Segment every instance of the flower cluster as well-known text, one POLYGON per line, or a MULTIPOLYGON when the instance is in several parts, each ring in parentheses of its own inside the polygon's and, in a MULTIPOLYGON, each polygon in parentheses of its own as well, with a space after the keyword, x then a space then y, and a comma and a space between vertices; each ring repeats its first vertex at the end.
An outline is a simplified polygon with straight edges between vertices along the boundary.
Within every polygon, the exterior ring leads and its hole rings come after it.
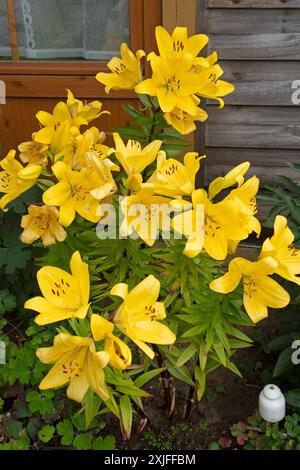
POLYGON ((218 56, 216 52, 205 58, 198 55, 208 42, 208 37, 202 34, 198 34, 188 38, 186 27, 176 27, 171 35, 160 25, 156 29, 156 38, 159 55, 152 52, 146 56, 152 67, 152 77, 142 80, 140 59, 145 56, 145 51, 138 51, 135 56, 128 48, 126 44, 121 45, 121 58, 114 57, 108 64, 111 73, 98 73, 96 77, 99 82, 105 85, 105 91, 125 89, 133 89, 139 94, 145 94, 156 98, 167 122, 179 132, 184 135, 192 132, 196 129, 195 121, 204 122, 208 116, 206 111, 199 107, 201 97, 218 100, 222 108, 224 104, 223 97, 235 91, 233 85, 220 79, 224 72, 217 63, 218 56))
POLYGON ((53 347, 41 348, 37 350, 37 355, 43 363, 56 363, 39 385, 41 389, 55 388, 69 383, 67 393, 68 397, 81 403, 89 387, 104 400, 108 400, 110 396, 105 383, 105 376, 103 370, 108 364, 118 370, 124 370, 131 365, 132 357, 130 348, 126 343, 113 333, 115 327, 133 342, 153 360, 154 352, 147 343, 170 345, 174 343, 176 338, 173 332, 160 321, 166 318, 164 303, 157 301, 160 289, 160 282, 152 275, 148 276, 129 292, 127 284, 123 283, 115 285, 110 292, 111 295, 121 297, 123 301, 113 316, 112 322, 99 315, 92 313, 90 305, 90 282, 88 266, 77 251, 73 255, 70 262, 71 274, 61 269, 50 266, 43 267, 38 271, 37 278, 43 297, 35 297, 25 302, 25 308, 33 310, 40 314, 34 319, 39 326, 74 318, 85 319, 87 315, 90 319, 91 336, 86 337, 74 336, 63 331, 55 337, 53 347))
POLYGON ((264 241, 258 260, 253 262, 240 257, 234 258, 229 264, 228 272, 221 277, 211 282, 210 287, 217 292, 226 294, 235 290, 242 279, 244 290, 244 294, 243 299, 245 308, 252 321, 256 323, 268 316, 268 307, 275 308, 283 308, 289 303, 290 297, 288 293, 280 284, 269 276, 276 274, 283 278, 300 285, 300 277, 296 277, 300 272, 300 250, 297 250, 293 244, 294 238, 293 234, 287 225, 287 221, 284 216, 278 215, 275 220, 274 227, 274 235, 264 241))

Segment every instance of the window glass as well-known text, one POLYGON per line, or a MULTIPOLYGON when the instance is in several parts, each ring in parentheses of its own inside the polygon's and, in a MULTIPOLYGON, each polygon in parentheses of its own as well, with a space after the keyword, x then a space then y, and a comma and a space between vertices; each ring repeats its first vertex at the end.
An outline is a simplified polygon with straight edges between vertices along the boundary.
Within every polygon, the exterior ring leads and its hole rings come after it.
POLYGON ((7 18, 6 1, 7 0, 0 0, 0 59, 10 59, 11 57, 11 51, 9 33, 7 18))
MULTIPOLYGON (((69 59, 106 60, 118 53, 120 42, 129 42, 129 0, 14 0, 16 15, 20 57, 26 59, 69 59)), ((3 5, 6 0, 0 0, 3 5)), ((1 19, 3 14, 1 9, 1 19)))

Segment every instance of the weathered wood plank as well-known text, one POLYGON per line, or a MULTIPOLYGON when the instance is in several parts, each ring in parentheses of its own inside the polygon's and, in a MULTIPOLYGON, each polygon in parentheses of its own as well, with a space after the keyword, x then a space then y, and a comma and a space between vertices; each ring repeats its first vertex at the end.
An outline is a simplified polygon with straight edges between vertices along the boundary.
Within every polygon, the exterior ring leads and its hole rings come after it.
POLYGON ((210 40, 208 49, 211 52, 217 49, 220 59, 251 60, 279 60, 283 61, 290 60, 300 60, 300 33, 290 33, 284 34, 277 33, 273 34, 249 34, 245 35, 231 34, 226 35, 222 34, 216 34, 210 35, 210 40))
MULTIPOLYGON (((98 98, 103 99, 107 98, 104 88, 100 83, 96 81, 94 76, 73 76, 71 82, 69 76, 41 75, 34 76, 30 75, 0 75, 0 80, 2 79, 6 84, 6 89, 7 97, 17 97, 22 98, 26 97, 43 98, 66 98, 66 90, 72 83, 72 90, 78 98, 98 98)), ((110 99, 131 98, 135 98, 136 96, 133 91, 114 91, 109 95, 110 99)))
POLYGON ((277 10, 264 9, 266 10, 252 9, 237 10, 223 9, 209 10, 208 15, 208 34, 259 34, 280 33, 284 34, 289 33, 300 33, 300 6, 298 10, 277 10))
POLYGON ((299 79, 300 73, 300 61, 287 61, 283 64, 279 61, 270 61, 263 63, 264 62, 227 60, 219 62, 224 71, 227 80, 246 81, 252 82, 261 81, 282 81, 295 80, 299 79))
POLYGON ((225 124, 216 124, 208 122, 206 126, 206 145, 214 147, 243 147, 267 148, 290 149, 300 149, 300 124, 296 125, 267 125, 225 124))
MULTIPOLYGON (((300 121, 300 109, 296 106, 287 107, 273 106, 264 107, 258 106, 226 106, 220 111, 217 106, 208 105, 206 109, 209 115, 208 124, 214 123, 215 124, 245 124, 249 125, 256 124, 272 124, 276 125, 289 124, 294 124, 298 125, 300 121)), ((300 154, 299 159, 300 161, 300 154)))
POLYGON ((292 106, 292 94, 296 91, 292 87, 294 82, 300 79, 300 61, 288 61, 284 63, 277 61, 265 62, 243 61, 221 61, 220 64, 224 71, 223 79, 233 83, 236 87, 235 92, 225 97, 225 103, 233 105, 255 105, 264 106, 268 105, 285 106, 292 106))
POLYGON ((205 185, 209 184, 210 181, 218 176, 222 176, 235 166, 245 161, 251 161, 251 166, 247 175, 255 175, 259 177, 261 181, 261 185, 271 182, 275 182, 279 183, 278 175, 282 175, 290 177, 295 180, 300 180, 300 174, 296 173, 289 167, 287 162, 300 162, 299 151, 291 150, 265 149, 221 148, 207 148, 206 153, 207 157, 205 161, 205 185))
POLYGON ((292 86, 293 81, 289 81, 249 82, 245 81, 241 83, 233 82, 236 88, 235 92, 225 98, 225 102, 228 104, 241 105, 251 105, 256 104, 261 106, 272 105, 291 106, 292 86))
POLYGON ((283 9, 292 8, 300 8, 300 0, 208 0, 208 7, 211 8, 271 8, 285 8, 283 9))

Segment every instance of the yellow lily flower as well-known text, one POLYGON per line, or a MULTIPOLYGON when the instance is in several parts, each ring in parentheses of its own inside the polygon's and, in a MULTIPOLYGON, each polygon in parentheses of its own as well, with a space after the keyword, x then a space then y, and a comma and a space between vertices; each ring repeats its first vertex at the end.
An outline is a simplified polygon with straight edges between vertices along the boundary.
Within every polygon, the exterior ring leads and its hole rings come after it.
MULTIPOLYGON (((205 122, 208 117, 207 112, 201 108, 198 107, 197 115, 192 115, 184 111, 179 108, 175 108, 172 112, 166 113, 164 115, 166 122, 170 125, 182 135, 188 135, 196 130, 196 121, 201 122, 205 122)), ((194 99, 194 95, 192 98, 194 99)))
POLYGON ((140 142, 132 140, 128 140, 126 147, 123 141, 119 134, 115 132, 113 135, 115 146, 115 148, 111 149, 109 153, 115 153, 116 157, 124 169, 128 176, 140 173, 157 158, 158 153, 162 144, 162 141, 156 140, 152 142, 142 149, 140 142))
POLYGON ((49 150, 53 158, 54 162, 63 157, 64 162, 70 165, 72 164, 74 153, 74 146, 73 141, 79 130, 75 127, 71 127, 69 121, 65 121, 60 123, 53 127, 46 127, 42 129, 34 134, 34 141, 37 143, 44 144, 49 146, 49 150))
POLYGON ((100 158, 104 158, 109 153, 110 147, 101 144, 105 139, 105 133, 99 131, 96 127, 92 127, 88 129, 82 134, 78 134, 74 139, 74 143, 76 148, 74 155, 74 158, 72 164, 73 169, 80 169, 87 165, 86 156, 88 152, 93 152, 97 154, 100 158))
POLYGON ((54 244, 58 241, 62 241, 66 239, 67 234, 63 227, 58 223, 59 213, 57 209, 46 205, 42 206, 30 205, 28 209, 28 214, 23 216, 21 220, 21 226, 24 230, 21 236, 21 240, 23 243, 30 244, 42 237, 42 239, 44 246, 49 246, 54 244))
POLYGON ((275 217, 274 228, 274 235, 264 241, 259 259, 271 256, 278 262, 278 266, 276 268, 275 273, 288 280, 300 285, 300 277, 295 276, 300 273, 300 250, 295 248, 294 243, 294 235, 288 226, 286 217, 279 215, 275 217))
POLYGON ((59 268, 50 266, 45 266, 40 269, 37 274, 37 278, 40 289, 44 297, 39 296, 28 300, 23 307, 39 312, 39 315, 35 318, 35 322, 40 325, 52 323, 70 318, 78 317, 84 319, 89 308, 89 297, 90 287, 88 266, 81 258, 80 254, 77 250, 72 256, 70 262, 70 266, 71 274, 59 268))
POLYGON ((34 186, 43 168, 39 165, 28 164, 25 168, 15 158, 16 153, 15 150, 11 150, 4 159, 0 160, 0 168, 3 168, 0 172, 0 193, 5 193, 0 199, 0 209, 7 212, 6 206, 24 192, 34 186))
POLYGON ((223 177, 217 177, 210 183, 208 192, 210 200, 212 199, 223 190, 235 185, 241 186, 244 182, 244 175, 248 170, 250 166, 250 162, 245 162, 238 165, 231 170, 223 177))
MULTIPOLYGON (((247 236, 254 231, 257 235, 257 238, 260 234, 261 230, 261 226, 259 220, 254 216, 257 212, 256 199, 256 195, 258 191, 259 187, 259 179, 255 176, 253 176, 240 186, 232 190, 228 196, 223 200, 228 201, 233 201, 239 208, 239 214, 235 222, 236 226, 239 226, 241 230, 245 229, 248 234, 247 236)), ((234 240, 238 240, 235 237, 234 240)), ((241 240, 245 238, 240 238, 241 240)))
POLYGON ((189 152, 184 155, 184 163, 181 162, 172 158, 168 159, 167 160, 165 152, 160 152, 160 153, 157 159, 157 168, 149 179, 147 183, 153 184, 155 193, 173 198, 177 198, 190 195, 195 190, 195 178, 200 166, 200 160, 206 156, 198 157, 198 153, 194 152, 189 152))
POLYGON ((42 164, 47 162, 48 145, 42 144, 38 142, 31 141, 21 143, 18 147, 19 152, 20 150, 20 158, 23 163, 38 164, 42 164))
POLYGON ((153 73, 151 78, 145 80, 138 84, 135 88, 136 93, 149 95, 157 97, 161 110, 165 113, 170 113, 177 109, 184 111, 189 114, 194 116, 198 116, 199 112, 193 96, 201 86, 198 75, 192 72, 194 57, 189 54, 185 54, 177 60, 167 59, 156 56, 151 59, 151 65, 153 73))
POLYGON ((125 183, 127 189, 131 191, 138 192, 141 187, 143 183, 143 178, 141 174, 139 173, 134 173, 128 177, 125 183))
MULTIPOLYGON (((184 215, 184 225, 182 221, 182 214, 176 215, 173 219, 173 227, 176 231, 189 237, 184 253, 189 257, 193 257, 197 255, 204 249, 213 259, 222 260, 226 258, 228 251, 228 241, 232 239, 235 240, 241 240, 247 238, 249 234, 248 230, 239 223, 239 206, 235 201, 226 200, 216 203, 212 203, 207 196, 207 194, 203 189, 193 191, 192 196, 193 206, 189 207, 185 201, 182 203, 189 209, 184 215), (198 208, 203 207, 204 213, 204 228, 198 227, 199 213, 198 208), (191 250, 190 243, 194 244, 191 250), (204 229, 204 236, 201 235, 204 229)), ((180 201, 176 201, 172 203, 174 209, 180 201)))
POLYGON ((194 69, 196 73, 201 73, 204 69, 208 69, 215 65, 218 59, 218 55, 216 51, 215 51, 205 58, 203 57, 196 57, 194 63, 194 69))
POLYGON ((83 169, 79 172, 73 170, 63 162, 59 161, 51 168, 59 182, 47 190, 43 195, 43 202, 49 206, 60 206, 60 212, 59 223, 64 226, 69 226, 75 218, 76 212, 84 218, 92 222, 97 222, 101 219, 97 214, 99 203, 97 199, 91 195, 91 191, 98 189, 95 182, 95 174, 91 174, 88 170, 83 169))
MULTIPOLYGON (((155 32, 158 49, 161 57, 178 59, 185 53, 191 54, 195 58, 201 50, 207 45, 208 41, 208 37, 204 34, 200 34, 194 35, 188 38, 187 33, 187 27, 176 27, 173 31, 171 36, 166 29, 161 26, 157 26, 155 32)), ((154 53, 148 54, 148 60, 153 57, 154 53)))
POLYGON ((68 123, 69 129, 76 128, 78 129, 81 125, 86 125, 93 120, 105 113, 110 113, 107 111, 101 111, 102 105, 99 101, 95 101, 85 104, 81 101, 75 98, 71 91, 69 89, 67 103, 63 102, 59 102, 55 107, 52 114, 44 111, 39 111, 36 116, 42 127, 35 135, 34 140, 41 143, 50 145, 53 135, 58 128, 64 124, 68 123))
POLYGON ((99 315, 93 314, 91 317, 91 328, 94 340, 99 341, 104 340, 104 349, 109 355, 109 364, 116 369, 121 370, 125 369, 131 365, 132 357, 130 349, 121 339, 112 334, 114 328, 114 324, 99 315))
POLYGON ((41 362, 48 364, 55 364, 41 382, 39 388, 42 390, 60 387, 68 383, 67 394, 68 398, 81 403, 89 387, 104 400, 109 400, 109 394, 105 382, 104 369, 108 363, 109 357, 108 353, 104 351, 96 352, 94 341, 90 338, 74 336, 66 333, 60 333, 54 338, 54 342, 52 347, 39 348, 36 353, 41 362))
POLYGON ((101 83, 105 85, 105 91, 108 95, 111 89, 116 90, 127 90, 134 89, 137 84, 142 80, 142 73, 140 63, 141 58, 145 56, 145 52, 142 50, 138 50, 135 55, 128 47, 126 43, 122 43, 120 49, 121 58, 114 57, 108 62, 107 66, 111 71, 113 73, 105 73, 101 72, 96 75, 96 79, 101 83))
POLYGON ((244 305, 247 313, 253 322, 257 323, 268 316, 268 307, 275 308, 283 308, 289 303, 290 299, 289 294, 275 281, 270 276, 275 272, 278 265, 277 261, 271 257, 267 257, 256 262, 252 262, 243 258, 236 258, 231 261, 227 273, 211 282, 210 288, 217 292, 226 294, 234 291, 242 279, 244 287, 244 305))
POLYGON ((117 311, 114 317, 113 322, 121 332, 127 336, 146 354, 152 359, 154 358, 154 352, 146 343, 169 345, 174 343, 176 339, 175 334, 165 325, 158 321, 166 318, 166 314, 163 302, 157 302, 160 289, 160 282, 153 275, 149 275, 128 293, 128 285, 124 283, 117 284, 111 289, 111 294, 122 298, 123 302, 117 311))
POLYGON ((119 167, 113 163, 110 159, 106 158, 101 159, 93 152, 87 152, 86 157, 86 167, 91 183, 95 189, 91 189, 90 193, 94 198, 98 200, 102 200, 113 194, 117 191, 117 186, 112 175, 111 171, 119 171, 119 167))
MULTIPOLYGON (((194 74, 198 77, 199 83, 199 87, 196 93, 201 97, 218 100, 220 104, 220 108, 224 108, 224 101, 221 97, 226 96, 234 91, 235 87, 230 83, 219 79, 224 73, 220 66, 216 64, 208 68, 202 67, 200 72, 194 74)), ((197 66, 195 71, 196 73, 197 66)))
POLYGON ((103 114, 110 114, 110 112, 105 110, 106 111, 101 111, 102 107, 102 103, 96 100, 88 103, 84 103, 80 100, 75 98, 71 90, 67 89, 67 105, 69 109, 72 118, 71 125, 73 126, 80 127, 81 124, 87 124, 92 121, 99 117, 103 114))
MULTIPOLYGON (((173 217, 172 222, 172 227, 176 232, 184 235, 187 239, 183 253, 188 257, 192 258, 198 255, 202 251, 204 243, 204 207, 202 204, 193 206, 191 203, 184 200, 173 200, 170 206, 176 211, 180 210, 181 212, 173 217)), ((195 196, 193 196, 195 203, 195 196)))
POLYGON ((35 115, 42 126, 42 128, 34 134, 34 141, 44 144, 50 145, 53 138, 56 134, 58 140, 60 140, 59 132, 62 133, 68 131, 70 132, 71 127, 78 127, 83 124, 87 124, 86 120, 80 118, 74 123, 69 109, 66 103, 60 102, 54 107, 53 114, 44 111, 40 111, 35 115))
POLYGON ((136 194, 124 198, 121 203, 121 210, 124 216, 120 229, 121 236, 126 236, 130 235, 135 231, 139 236, 147 245, 152 246, 155 242, 157 238, 157 234, 160 229, 169 231, 170 227, 164 227, 164 221, 169 221, 169 216, 170 210, 169 205, 170 201, 165 197, 154 195, 154 189, 152 184, 143 184, 136 194))

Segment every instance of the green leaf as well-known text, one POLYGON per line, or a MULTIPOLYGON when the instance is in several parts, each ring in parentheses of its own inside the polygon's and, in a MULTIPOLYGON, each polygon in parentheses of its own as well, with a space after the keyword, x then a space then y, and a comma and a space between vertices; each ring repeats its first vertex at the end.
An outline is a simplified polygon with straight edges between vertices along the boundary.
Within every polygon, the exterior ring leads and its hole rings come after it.
POLYGON ((291 162, 287 162, 289 166, 295 170, 296 172, 300 173, 300 164, 298 163, 291 162))
POLYGON ((89 389, 86 394, 83 401, 85 416, 85 424, 86 422, 85 429, 87 430, 95 417, 98 414, 100 406, 102 401, 100 397, 98 395, 94 394, 92 390, 90 389, 89 389))
POLYGON ((0 266, 5 267, 5 271, 7 274, 11 274, 15 272, 18 268, 23 269, 26 267, 27 263, 31 257, 31 250, 27 247, 22 244, 19 240, 19 235, 18 231, 14 230, 7 230, 2 234, 1 234, 3 242, 4 247, 0 247, 0 266))
POLYGON ((16 308, 17 304, 16 297, 12 294, 8 291, 10 290, 5 289, 0 291, 0 315, 4 315, 6 312, 10 312, 14 309, 16 308))
POLYGON ((196 388, 197 398, 199 402, 202 398, 204 394, 206 386, 206 375, 205 371, 202 371, 199 366, 196 366, 194 370, 195 377, 196 381, 196 388))
POLYGON ((285 397, 288 404, 295 407, 300 407, 300 389, 293 389, 285 393, 285 397))
POLYGON ((161 150, 165 151, 169 157, 173 157, 178 155, 181 153, 189 147, 190 147, 190 144, 164 144, 161 148, 161 150))
POLYGON ((73 446, 78 450, 88 450, 92 448, 92 440, 90 434, 86 433, 83 433, 76 436, 73 442, 73 446))
POLYGON ((230 350, 230 346, 226 335, 224 332, 223 328, 221 324, 217 324, 215 327, 215 331, 216 331, 218 338, 219 336, 220 341, 225 349, 229 354, 230 350))
POLYGON ((4 421, 4 427, 7 437, 10 437, 14 439, 18 439, 21 435, 22 429, 22 423, 19 421, 10 418, 6 418, 2 421, 4 421))
POLYGON ((143 114, 136 109, 136 108, 130 105, 123 105, 123 109, 129 114, 134 117, 143 116, 143 114))
POLYGON ((121 126, 123 127, 119 127, 116 129, 123 138, 131 139, 135 140, 139 140, 145 138, 145 135, 143 131, 142 130, 127 126, 121 126))
POLYGON ((86 424, 85 421, 85 417, 84 413, 76 413, 76 414, 72 416, 71 420, 75 428, 79 431, 85 431, 86 424))
POLYGON ((74 432, 73 431, 73 426, 72 422, 68 419, 64 419, 64 420, 58 423, 56 427, 57 428, 57 432, 61 437, 61 444, 67 446, 71 445, 72 444, 74 432))
POLYGON ((215 330, 213 329, 211 329, 207 331, 206 338, 206 348, 207 352, 210 351, 211 348, 214 343, 215 337, 215 330))
POLYGON ((95 450, 115 450, 116 448, 116 440, 114 436, 113 436, 110 435, 103 438, 104 437, 99 437, 93 442, 92 449, 95 450))
POLYGON ((248 348, 252 346, 252 344, 248 342, 246 342, 239 340, 233 339, 229 339, 229 344, 231 349, 239 349, 248 348))
POLYGON ((45 390, 41 393, 35 391, 31 391, 27 393, 26 398, 29 404, 29 409, 33 412, 38 412, 43 415, 50 415, 55 413, 55 409, 52 400, 54 396, 54 392, 51 390, 45 390))
POLYGON ((121 427, 123 435, 125 439, 129 440, 131 435, 132 419, 133 418, 132 413, 132 406, 129 397, 125 395, 121 397, 120 402, 120 415, 121 427))
POLYGON ((152 102, 150 96, 145 94, 140 94, 138 95, 139 99, 145 107, 150 108, 148 107, 152 108, 152 102))
POLYGON ((142 115, 140 115, 134 119, 134 123, 137 125, 141 126, 150 127, 153 125, 153 119, 149 117, 142 115))
POLYGON ((227 361, 226 367, 230 370, 235 374, 240 377, 242 377, 242 375, 238 368, 237 367, 234 363, 228 360, 227 361))
POLYGON ((44 443, 46 443, 50 441, 53 437, 55 433, 55 428, 54 426, 46 425, 42 427, 42 428, 38 433, 38 438, 44 443))
POLYGON ((221 343, 216 341, 214 343, 214 349, 221 363, 226 367, 226 356, 225 351, 221 343))
POLYGON ((204 372, 205 370, 206 365, 207 361, 208 354, 204 343, 203 342, 200 344, 199 355, 199 362, 201 371, 204 372))
MULTIPOLYGON (((276 351, 288 348, 292 343, 295 338, 296 340, 294 333, 289 333, 291 334, 282 335, 276 338, 268 343, 265 348, 266 352, 276 351)), ((300 337, 300 332, 299 335, 300 337)))
POLYGON ((282 351, 282 352, 278 358, 278 359, 273 372, 273 376, 276 377, 292 369, 294 366, 291 359, 292 355, 294 351, 290 347, 282 351))
POLYGON ((198 348, 196 345, 192 344, 189 345, 189 346, 185 348, 185 349, 180 356, 177 361, 176 366, 180 367, 183 365, 197 352, 198 348))
POLYGON ((251 343, 253 342, 251 338, 250 338, 245 334, 238 329, 233 327, 226 326, 226 332, 231 335, 243 341, 251 343))
POLYGON ((14 401, 13 407, 17 418, 26 418, 29 416, 29 412, 26 401, 24 400, 18 399, 14 401))
POLYGON ((166 362, 167 368, 170 373, 175 377, 183 382, 188 384, 189 385, 194 386, 194 382, 191 377, 189 370, 184 366, 178 367, 174 366, 167 361, 166 362))
POLYGON ((207 328, 207 324, 200 324, 189 329, 182 334, 182 338, 185 338, 197 336, 201 333, 205 331, 207 328))
POLYGON ((158 375, 166 369, 165 367, 161 368, 160 368, 149 371, 139 376, 134 382, 137 387, 141 387, 147 383, 158 375))
POLYGON ((121 384, 116 387, 118 392, 137 397, 143 397, 149 396, 149 393, 145 391, 140 389, 133 384, 128 381, 128 383, 123 383, 121 384))
POLYGON ((208 450, 212 451, 216 450, 220 450, 220 446, 219 446, 218 442, 214 441, 215 442, 210 443, 208 447, 208 450))
POLYGON ((31 439, 35 439, 37 435, 39 428, 40 430, 41 424, 40 419, 36 418, 37 417, 32 417, 28 422, 27 426, 26 427, 27 432, 29 435, 31 439))
POLYGON ((113 413, 113 414, 119 418, 120 418, 120 413, 118 405, 112 393, 110 391, 110 400, 107 400, 105 403, 106 407, 103 411, 104 413, 106 410, 106 408, 113 413))

